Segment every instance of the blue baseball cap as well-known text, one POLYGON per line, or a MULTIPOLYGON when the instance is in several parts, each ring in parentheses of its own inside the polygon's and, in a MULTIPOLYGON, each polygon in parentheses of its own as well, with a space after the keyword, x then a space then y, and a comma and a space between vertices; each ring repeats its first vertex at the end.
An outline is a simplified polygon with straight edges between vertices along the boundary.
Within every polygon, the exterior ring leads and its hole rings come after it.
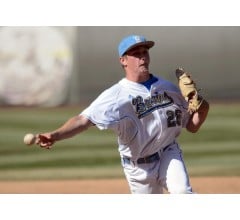
POLYGON ((126 52, 135 47, 140 46, 147 46, 145 47, 149 48, 153 47, 155 43, 152 41, 147 41, 145 37, 144 36, 136 35, 131 35, 126 37, 119 43, 118 49, 119 57, 122 57, 126 52))

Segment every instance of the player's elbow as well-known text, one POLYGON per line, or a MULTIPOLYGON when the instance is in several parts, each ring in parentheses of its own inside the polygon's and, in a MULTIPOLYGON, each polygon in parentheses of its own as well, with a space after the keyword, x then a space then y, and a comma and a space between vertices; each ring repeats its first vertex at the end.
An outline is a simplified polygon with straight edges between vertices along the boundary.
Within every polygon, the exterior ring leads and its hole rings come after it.
POLYGON ((192 133, 197 133, 200 127, 201 126, 188 126, 186 127, 187 131, 188 131, 192 133))
POLYGON ((188 123, 186 127, 187 131, 193 133, 197 133, 198 132, 200 128, 203 123, 203 121, 202 121, 198 123, 193 123, 192 121, 188 123))

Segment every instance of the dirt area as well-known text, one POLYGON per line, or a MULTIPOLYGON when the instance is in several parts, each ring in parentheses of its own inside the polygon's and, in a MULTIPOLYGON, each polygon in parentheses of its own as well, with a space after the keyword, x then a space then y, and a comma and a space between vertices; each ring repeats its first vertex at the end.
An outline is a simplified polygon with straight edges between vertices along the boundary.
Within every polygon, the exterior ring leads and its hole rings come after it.
MULTIPOLYGON (((125 179, 100 179, 96 180, 73 180, 39 181, 0 181, 0 193, 3 194, 130 194, 127 183, 125 179)), ((240 177, 191 177, 191 184, 195 192, 202 194, 240 194, 240 177)))

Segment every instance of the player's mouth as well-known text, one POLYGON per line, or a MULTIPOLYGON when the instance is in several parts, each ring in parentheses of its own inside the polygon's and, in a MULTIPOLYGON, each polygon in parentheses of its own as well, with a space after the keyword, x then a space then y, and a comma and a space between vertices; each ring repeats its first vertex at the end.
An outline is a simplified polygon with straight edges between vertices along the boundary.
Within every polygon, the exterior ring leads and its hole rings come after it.
POLYGON ((148 66, 150 66, 146 63, 144 63, 140 65, 140 67, 144 67, 144 68, 148 69, 148 66))

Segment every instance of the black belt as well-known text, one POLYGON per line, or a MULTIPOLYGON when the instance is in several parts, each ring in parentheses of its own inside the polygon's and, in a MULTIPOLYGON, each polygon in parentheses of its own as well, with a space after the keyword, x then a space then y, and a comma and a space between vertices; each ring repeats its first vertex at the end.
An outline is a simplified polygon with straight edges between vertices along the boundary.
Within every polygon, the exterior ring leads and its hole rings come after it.
POLYGON ((160 159, 158 152, 155 153, 149 156, 143 158, 139 158, 137 161, 138 164, 149 163, 151 163, 155 161, 160 159))
MULTIPOLYGON (((157 152, 153 154, 146 157, 137 159, 136 163, 138 164, 151 163, 160 159, 159 153, 157 152)), ((124 164, 125 163, 129 164, 131 163, 131 159, 126 157, 123 157, 124 164)), ((171 144, 163 148, 163 152, 168 148, 171 144)))

